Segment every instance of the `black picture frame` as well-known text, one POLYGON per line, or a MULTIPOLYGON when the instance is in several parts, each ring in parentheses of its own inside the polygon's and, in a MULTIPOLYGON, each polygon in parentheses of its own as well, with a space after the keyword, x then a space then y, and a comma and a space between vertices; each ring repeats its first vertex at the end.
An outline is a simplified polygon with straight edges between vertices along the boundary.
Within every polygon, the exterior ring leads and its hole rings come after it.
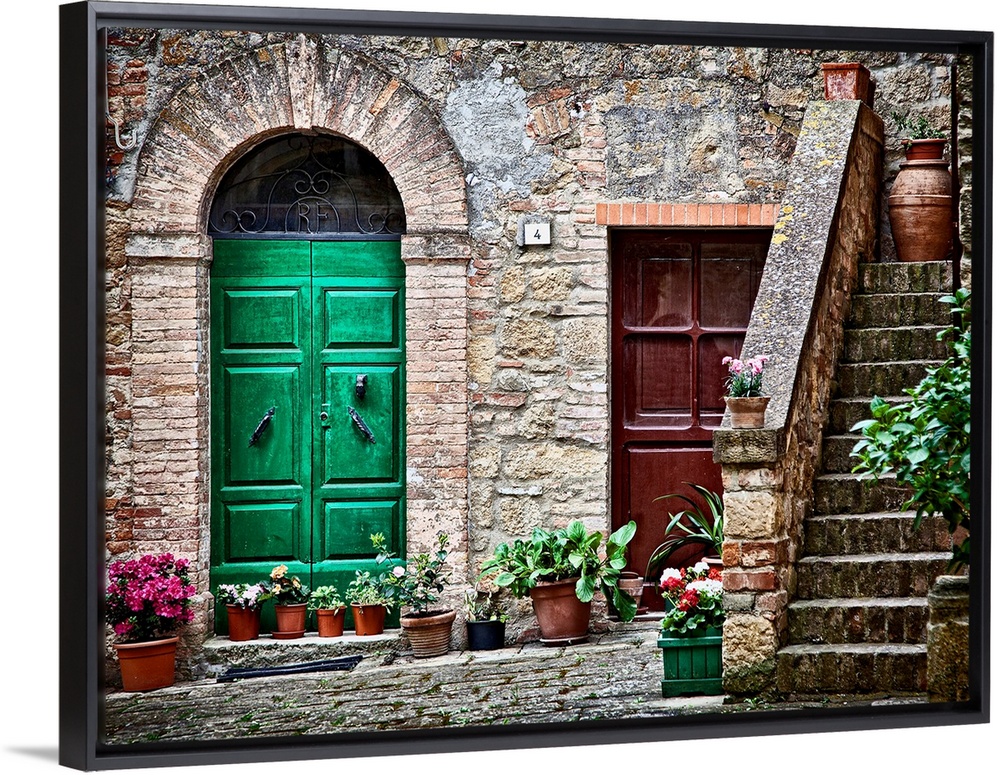
POLYGON ((968 703, 881 707, 878 713, 833 710, 787 712, 761 717, 697 717, 629 725, 610 723, 507 729, 428 730, 379 740, 379 755, 645 742, 699 738, 977 724, 989 722, 990 542, 989 512, 991 347, 991 305, 993 73, 993 36, 991 32, 651 21, 647 20, 496 16, 372 11, 88 2, 60 6, 59 173, 60 189, 59 460, 60 511, 59 760, 63 766, 84 770, 338 758, 369 755, 368 735, 239 742, 166 745, 159 750, 111 751, 97 741, 101 690, 98 666, 104 651, 104 630, 99 618, 100 581, 104 571, 103 473, 105 400, 103 385, 103 149, 105 122, 100 100, 102 61, 99 32, 103 26, 141 26, 200 29, 232 28, 486 37, 518 37, 738 45, 961 52, 974 57, 974 80, 973 269, 979 294, 973 320, 973 402, 979 421, 973 429, 973 511, 983 515, 973 552, 970 669, 971 698, 968 703))

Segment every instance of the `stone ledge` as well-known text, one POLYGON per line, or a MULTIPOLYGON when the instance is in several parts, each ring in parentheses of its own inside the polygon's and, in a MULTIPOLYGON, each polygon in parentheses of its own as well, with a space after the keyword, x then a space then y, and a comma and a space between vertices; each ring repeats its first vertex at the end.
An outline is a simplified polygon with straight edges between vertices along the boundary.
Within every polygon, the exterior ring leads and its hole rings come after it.
POLYGON ((779 459, 784 446, 785 437, 784 428, 745 429, 719 428, 713 432, 713 461, 722 464, 755 464, 776 463, 779 459))

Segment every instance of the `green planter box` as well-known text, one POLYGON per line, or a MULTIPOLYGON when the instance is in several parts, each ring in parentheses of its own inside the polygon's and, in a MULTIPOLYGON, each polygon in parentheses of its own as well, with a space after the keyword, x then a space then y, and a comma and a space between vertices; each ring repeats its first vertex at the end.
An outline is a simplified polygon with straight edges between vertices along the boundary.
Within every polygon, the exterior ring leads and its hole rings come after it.
POLYGON ((656 644, 662 649, 664 676, 661 685, 663 697, 722 694, 722 632, 713 628, 701 637, 669 637, 663 631, 656 644))

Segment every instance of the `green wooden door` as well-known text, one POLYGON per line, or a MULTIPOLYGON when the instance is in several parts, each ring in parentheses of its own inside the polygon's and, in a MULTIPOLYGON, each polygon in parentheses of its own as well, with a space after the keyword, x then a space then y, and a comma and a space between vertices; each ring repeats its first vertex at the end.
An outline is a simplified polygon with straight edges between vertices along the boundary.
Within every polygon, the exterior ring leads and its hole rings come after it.
MULTIPOLYGON (((397 241, 338 242, 215 240, 211 298, 212 344, 212 590, 220 584, 264 580, 276 564, 284 564, 311 587, 333 583, 343 592, 357 569, 375 568, 370 534, 381 531, 400 555, 404 555, 405 472, 404 459, 404 272, 397 241)), ((217 631, 225 632, 225 610, 217 607, 217 631)), ((265 632, 273 625, 267 605, 263 625, 265 632)))

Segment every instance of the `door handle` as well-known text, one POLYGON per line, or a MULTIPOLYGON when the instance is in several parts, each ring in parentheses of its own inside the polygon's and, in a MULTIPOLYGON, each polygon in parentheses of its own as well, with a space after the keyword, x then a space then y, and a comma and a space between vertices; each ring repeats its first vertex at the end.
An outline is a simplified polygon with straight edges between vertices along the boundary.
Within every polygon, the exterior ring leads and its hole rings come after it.
POLYGON ((353 407, 348 407, 348 413, 355 424, 370 443, 375 444, 376 440, 370 428, 364 420, 353 407))
POLYGON ((276 407, 272 406, 264 415, 251 435, 249 439, 248 447, 253 446, 257 443, 269 425, 276 411, 276 407))

